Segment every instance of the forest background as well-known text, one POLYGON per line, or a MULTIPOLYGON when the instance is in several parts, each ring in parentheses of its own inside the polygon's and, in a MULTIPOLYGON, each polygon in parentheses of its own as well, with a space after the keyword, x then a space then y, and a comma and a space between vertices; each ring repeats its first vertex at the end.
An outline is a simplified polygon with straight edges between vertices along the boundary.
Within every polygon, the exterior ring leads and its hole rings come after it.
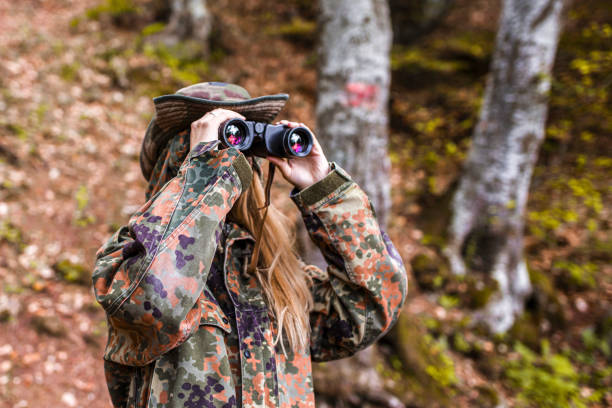
MULTIPOLYGON (((606 0, 575 1, 568 5, 554 66, 545 135, 531 181, 526 213, 524 252, 533 292, 525 301, 525 310, 504 333, 495 333, 472 319, 493 292, 486 277, 453 274, 444 255, 451 205, 479 115, 494 48, 501 4, 500 0, 456 0, 437 22, 414 39, 403 43, 396 38, 391 51, 391 84, 389 102, 389 156, 391 163, 391 206, 387 230, 410 271, 410 292, 400 323, 365 357, 346 366, 319 366, 314 372, 318 406, 458 406, 473 407, 514 406, 561 407, 612 406, 612 237, 611 233, 612 109, 609 98, 612 82, 612 5, 606 0), (359 382, 354 370, 367 373, 369 389, 359 382)), ((170 45, 160 40, 168 28, 166 14, 152 12, 151 0, 25 0, 0 2, 0 407, 109 407, 101 356, 107 334, 104 314, 93 298, 89 282, 96 249, 144 202, 144 183, 137 160, 143 133, 153 114, 152 98, 196 82, 214 80, 241 84, 255 96, 287 91, 292 96, 281 116, 315 126, 317 83, 318 9, 315 1, 288 0, 281 3, 258 0, 208 2, 213 28, 206 43, 182 39, 170 45)), ((289 185, 276 177, 273 201, 297 218, 288 196, 289 185)))

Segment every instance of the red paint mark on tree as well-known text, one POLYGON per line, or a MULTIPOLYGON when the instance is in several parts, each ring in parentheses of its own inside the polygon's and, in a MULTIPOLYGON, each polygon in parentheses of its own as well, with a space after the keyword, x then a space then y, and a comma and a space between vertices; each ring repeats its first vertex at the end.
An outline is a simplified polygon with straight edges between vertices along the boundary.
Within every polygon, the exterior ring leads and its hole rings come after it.
POLYGON ((378 102, 379 86, 362 82, 348 82, 345 87, 347 98, 346 104, 352 107, 362 107, 371 110, 377 108, 378 102))

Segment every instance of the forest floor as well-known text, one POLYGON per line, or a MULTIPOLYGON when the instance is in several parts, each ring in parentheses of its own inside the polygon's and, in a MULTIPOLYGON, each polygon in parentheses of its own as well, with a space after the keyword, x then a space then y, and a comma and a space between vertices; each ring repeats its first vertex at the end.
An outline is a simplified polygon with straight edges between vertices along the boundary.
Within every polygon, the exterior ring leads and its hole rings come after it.
MULTIPOLYGON (((0 407, 110 407, 101 358, 107 331, 104 314, 91 295, 90 276, 97 248, 143 203, 145 184, 137 161, 141 140, 153 112, 151 98, 204 79, 240 83, 255 96, 288 91, 292 96, 282 116, 313 124, 316 95, 316 55, 312 5, 294 0, 272 7, 259 0, 239 2, 220 1, 210 5, 217 20, 208 58, 200 58, 191 45, 169 48, 151 40, 163 26, 128 0, 116 1, 24 0, 17 2, 0 1, 0 270, 0 407)), ((380 372, 388 389, 410 406, 515 406, 527 399, 537 406, 597 406, 612 406, 611 380, 612 310, 612 253, 610 176, 612 169, 610 86, 610 26, 603 23, 611 14, 604 1, 589 1, 586 7, 599 7, 605 11, 599 21, 578 7, 569 14, 568 37, 562 41, 557 62, 546 141, 533 180, 526 233, 526 254, 536 294, 528 301, 527 313, 506 336, 495 336, 470 323, 471 313, 489 293, 472 280, 450 276, 440 255, 451 196, 477 115, 494 37, 498 2, 462 1, 439 28, 415 45, 394 47, 391 99, 393 214, 388 231, 405 261, 412 264, 410 293, 401 324, 407 345, 431 356, 415 356, 384 340, 380 344, 380 372)), ((277 177, 273 201, 297 218, 288 196, 289 185, 277 177)))

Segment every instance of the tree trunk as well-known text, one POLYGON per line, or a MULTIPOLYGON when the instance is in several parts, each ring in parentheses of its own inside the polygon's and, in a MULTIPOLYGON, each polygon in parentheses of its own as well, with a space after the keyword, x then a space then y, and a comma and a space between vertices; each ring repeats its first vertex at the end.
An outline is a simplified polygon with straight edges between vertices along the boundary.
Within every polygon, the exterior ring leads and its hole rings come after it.
POLYGON ((175 42, 189 39, 199 42, 207 49, 208 39, 212 25, 212 19, 206 4, 206 0, 170 0, 171 12, 169 22, 164 34, 171 40, 175 42))
POLYGON ((532 290, 523 254, 524 215, 530 180, 544 134, 551 70, 560 33, 563 0, 504 0, 491 71, 485 92, 483 106, 459 185, 453 201, 453 218, 450 226, 448 246, 445 250, 454 273, 463 275, 467 270, 489 274, 498 282, 498 289, 479 316, 496 332, 503 332, 513 324, 516 315, 522 313, 524 299, 532 290))
MULTIPOLYGON (((329 160, 338 162, 368 194, 381 226, 385 228, 390 207, 390 163, 387 153, 388 98, 390 81, 390 63, 389 58, 392 36, 388 6, 386 0, 321 0, 319 20, 320 42, 318 53, 318 99, 316 109, 318 138, 329 160)), ((310 240, 304 228, 298 224, 297 242, 305 261, 325 268, 325 261, 310 240)))
POLYGON ((388 137, 387 133, 388 117, 387 109, 390 79, 390 66, 389 55, 392 36, 387 0, 321 0, 320 21, 321 38, 319 52, 318 99, 316 110, 318 134, 329 160, 338 162, 366 192, 372 202, 381 225, 386 225, 390 204, 390 163, 387 153, 388 137))
MULTIPOLYGON (((319 22, 320 36, 318 76, 317 133, 328 159, 338 162, 368 194, 382 228, 385 227, 390 207, 390 163, 387 153, 388 137, 387 133, 388 115, 387 109, 390 79, 390 63, 389 58, 392 35, 387 0, 321 0, 319 22)), ((358 406, 403 407, 401 402, 383 390, 383 383, 374 367, 374 350, 370 348, 359 353, 354 357, 315 367, 316 389, 320 406, 358 406)), ((317 251, 311 246, 306 252, 306 261, 320 265, 324 262, 317 251)), ((302 247, 308 248, 302 239, 302 247)))

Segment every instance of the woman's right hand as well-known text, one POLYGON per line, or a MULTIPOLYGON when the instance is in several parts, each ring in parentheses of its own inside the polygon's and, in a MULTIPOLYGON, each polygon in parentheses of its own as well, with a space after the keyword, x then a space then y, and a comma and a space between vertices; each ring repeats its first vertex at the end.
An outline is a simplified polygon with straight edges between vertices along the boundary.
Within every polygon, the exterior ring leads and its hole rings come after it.
POLYGON ((221 124, 227 120, 236 118, 244 120, 245 117, 236 112, 230 110, 218 108, 208 112, 199 119, 191 123, 190 144, 190 149, 194 148, 201 142, 210 142, 218 139, 218 130, 221 124))

